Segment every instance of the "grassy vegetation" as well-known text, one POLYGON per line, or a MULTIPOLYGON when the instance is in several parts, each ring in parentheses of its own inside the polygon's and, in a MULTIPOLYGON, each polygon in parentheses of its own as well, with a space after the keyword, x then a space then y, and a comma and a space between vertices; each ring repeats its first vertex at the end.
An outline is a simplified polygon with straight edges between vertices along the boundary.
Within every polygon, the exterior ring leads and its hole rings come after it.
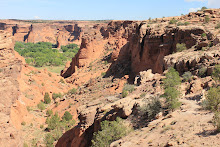
POLYGON ((65 65, 62 65, 58 66, 46 66, 40 67, 36 67, 36 69, 41 70, 46 68, 49 72, 51 72, 60 74, 61 70, 63 70, 65 67, 65 65))
POLYGON ((39 42, 35 44, 33 43, 28 43, 16 42, 15 45, 14 49, 22 56, 25 57, 26 63, 27 63, 36 67, 51 66, 57 66, 64 65, 64 64, 67 60, 71 60, 79 50, 78 46, 75 44, 71 44, 66 46, 62 46, 61 49, 62 52, 60 52, 56 49, 53 49, 54 45, 48 42, 39 42))

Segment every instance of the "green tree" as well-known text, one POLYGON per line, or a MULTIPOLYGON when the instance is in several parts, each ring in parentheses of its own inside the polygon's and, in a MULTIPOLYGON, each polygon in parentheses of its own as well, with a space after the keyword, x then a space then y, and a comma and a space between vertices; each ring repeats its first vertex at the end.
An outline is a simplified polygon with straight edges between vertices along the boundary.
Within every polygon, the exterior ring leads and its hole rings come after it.
POLYGON ((215 65, 215 67, 212 74, 212 78, 217 81, 220 81, 220 65, 215 65))
POLYGON ((49 133, 45 135, 44 140, 46 147, 53 147, 53 144, 55 140, 54 139, 51 133, 49 133))
POLYGON ((53 115, 53 111, 50 109, 48 109, 46 113, 49 117, 50 116, 53 115))
POLYGON ((210 88, 210 89, 207 94, 206 97, 206 108, 211 110, 214 111, 220 111, 220 88, 218 87, 219 88, 213 87, 215 88, 210 88))
POLYGON ((51 101, 51 99, 48 92, 46 92, 44 96, 44 102, 45 104, 49 104, 51 101))
POLYGON ((46 121, 47 125, 48 123, 48 128, 49 130, 53 130, 58 127, 59 127, 60 123, 60 118, 58 114, 59 113, 55 113, 55 114, 50 117, 52 118, 48 118, 46 121))
POLYGON ((66 111, 65 112, 62 118, 62 119, 68 121, 72 120, 72 116, 70 112, 66 111))
POLYGON ((113 142, 119 139, 129 133, 131 130, 130 128, 125 126, 122 120, 123 119, 117 118, 116 121, 105 121, 101 122, 101 131, 95 132, 93 135, 92 143, 92 147, 107 147, 113 142))
POLYGON ((165 73, 166 78, 164 79, 163 80, 163 86, 165 89, 169 87, 174 87, 181 84, 181 80, 179 74, 174 68, 170 68, 166 74, 165 73))
POLYGON ((181 104, 178 99, 180 95, 180 93, 176 88, 172 87, 167 87, 169 88, 166 88, 163 96, 166 98, 166 102, 168 106, 168 109, 172 110, 172 111, 176 109, 177 108, 179 108, 181 104))

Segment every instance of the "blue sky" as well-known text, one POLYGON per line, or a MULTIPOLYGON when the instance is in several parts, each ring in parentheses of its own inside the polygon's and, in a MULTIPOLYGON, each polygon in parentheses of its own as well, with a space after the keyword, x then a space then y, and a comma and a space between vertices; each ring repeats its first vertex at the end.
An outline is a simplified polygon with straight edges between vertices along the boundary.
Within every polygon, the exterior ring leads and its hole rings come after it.
POLYGON ((144 20, 149 18, 149 17, 153 18, 166 16, 177 16, 182 14, 186 14, 190 11, 193 11, 204 6, 211 8, 220 8, 220 0, 112 0, 110 1, 100 0, 41 0, 0 0, 1 9, 0 10, 0 19, 30 19, 65 20, 101 20, 105 19, 124 20, 144 20))

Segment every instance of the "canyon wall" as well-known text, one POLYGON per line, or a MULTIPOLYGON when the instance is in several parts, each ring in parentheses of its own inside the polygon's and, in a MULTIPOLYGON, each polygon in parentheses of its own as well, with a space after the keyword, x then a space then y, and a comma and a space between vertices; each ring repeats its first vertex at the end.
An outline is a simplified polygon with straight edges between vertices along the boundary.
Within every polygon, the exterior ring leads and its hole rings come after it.
POLYGON ((21 139, 21 135, 19 131, 15 128, 12 121, 11 120, 11 110, 14 106, 14 105, 19 98, 19 85, 17 79, 20 75, 21 67, 21 60, 18 60, 15 56, 14 49, 13 51, 14 46, 14 42, 13 37, 11 34, 4 31, 0 31, 0 88, 0 96, 1 94, 0 103, 0 109, 1 125, 0 129, 1 131, 0 138, 0 142, 1 146, 9 147, 16 146, 23 146, 23 143, 21 139))

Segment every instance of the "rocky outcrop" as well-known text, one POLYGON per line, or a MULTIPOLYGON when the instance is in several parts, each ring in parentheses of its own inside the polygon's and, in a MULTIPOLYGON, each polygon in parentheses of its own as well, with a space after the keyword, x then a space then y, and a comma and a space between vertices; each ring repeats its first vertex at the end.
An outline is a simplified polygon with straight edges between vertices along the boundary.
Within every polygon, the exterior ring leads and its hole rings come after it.
MULTIPOLYGON (((44 21, 42 22, 34 21, 12 20, 1 20, 0 23, 0 30, 5 30, 12 33, 15 39, 15 41, 26 42, 30 42, 34 43, 41 42, 50 42, 57 46, 59 49, 62 45, 66 45, 71 43, 80 44, 81 42, 82 37, 84 33, 85 32, 94 26, 94 22, 80 21, 44 21)), ((96 25, 98 24, 102 26, 106 26, 106 24, 99 21, 96 25)))
POLYGON ((128 42, 128 38, 130 38, 135 30, 136 27, 138 26, 136 22, 132 21, 113 21, 109 23, 107 27, 105 27, 98 25, 95 26, 86 32, 83 34, 85 34, 82 39, 81 46, 79 51, 73 59, 69 66, 64 69, 61 73, 62 76, 66 78, 71 76, 76 70, 76 68, 79 68, 86 67, 92 62, 100 57, 100 56, 104 54, 102 53, 109 50, 113 50, 111 54, 111 61, 112 61, 116 60, 122 47, 128 42))
POLYGON ((146 72, 140 73, 142 75, 141 80, 141 86, 139 86, 140 90, 136 93, 132 94, 125 98, 119 98, 114 96, 103 98, 105 99, 98 99, 81 106, 78 108, 79 118, 80 121, 78 125, 71 130, 65 133, 58 141, 56 145, 56 147, 64 147, 69 146, 76 147, 74 146, 85 147, 91 145, 91 140, 93 136, 93 133, 98 131, 101 127, 101 122, 105 120, 114 121, 118 117, 120 117, 124 119, 128 118, 133 112, 137 106, 142 106, 147 101, 145 100, 151 98, 152 94, 157 94, 161 91, 160 86, 157 85, 161 83, 160 82, 161 76, 158 74, 152 74, 150 70, 146 72), (140 92, 146 92, 146 96, 144 97, 140 97, 140 92), (151 73, 151 77, 145 77, 151 73), (150 87, 149 88, 150 91, 147 91, 146 87, 150 87))
POLYGON ((4 31, 0 31, 0 88, 1 86, 0 93, 1 97, 0 102, 0 120, 1 124, 0 131, 1 129, 0 142, 1 146, 9 147, 18 146, 23 146, 23 142, 22 142, 20 133, 16 130, 12 122, 10 117, 11 113, 11 110, 14 104, 15 104, 19 97, 19 85, 17 79, 20 75, 21 67, 21 61, 15 58, 14 53, 13 46, 14 48, 14 41, 11 35, 11 34, 8 33, 4 31))
POLYGON ((201 76, 200 70, 203 68, 205 69, 205 75, 210 76, 214 68, 215 64, 220 64, 219 59, 220 55, 219 46, 220 45, 215 46, 206 51, 199 51, 189 50, 173 54, 169 55, 164 58, 164 65, 165 69, 168 69, 169 67, 173 67, 181 74, 183 74, 185 72, 190 71, 195 75, 201 76))

